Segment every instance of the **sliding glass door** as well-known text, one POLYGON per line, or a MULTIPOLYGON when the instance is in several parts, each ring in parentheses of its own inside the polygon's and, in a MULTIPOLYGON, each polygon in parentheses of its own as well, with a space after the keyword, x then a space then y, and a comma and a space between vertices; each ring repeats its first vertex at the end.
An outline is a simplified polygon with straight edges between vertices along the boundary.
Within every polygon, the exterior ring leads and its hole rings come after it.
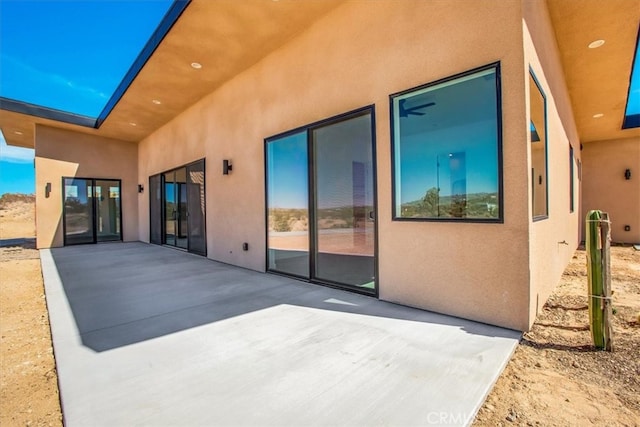
POLYGON ((175 247, 206 256, 205 201, 205 164, 203 159, 190 164, 149 178, 150 228, 150 242, 156 244, 162 244, 175 247))
POLYGON ((96 238, 98 242, 107 241, 117 241, 121 240, 120 216, 121 209, 120 182, 112 180, 94 180, 94 188, 96 213, 96 238))
POLYGON ((372 109, 364 109, 357 112, 326 121, 283 136, 271 138, 266 141, 267 176, 268 270, 369 293, 375 293, 375 194, 372 109))
POLYGON ((94 214, 93 191, 92 180, 88 179, 64 178, 64 244, 69 245, 95 242, 94 231, 94 214))
POLYGON ((311 139, 314 152, 314 210, 315 215, 314 276, 320 280, 374 289, 374 248, 375 234, 374 230, 373 169, 371 116, 368 114, 335 123, 330 123, 311 131, 311 139))
POLYGON ((161 174, 150 176, 149 181, 148 190, 150 199, 149 203, 150 227, 150 243, 161 245, 163 242, 162 223, 163 219, 162 208, 162 183, 161 174))
POLYGON ((180 168, 163 174, 164 187, 165 233, 165 244, 178 247, 184 249, 188 249, 187 228, 187 201, 186 178, 186 168, 180 168))
POLYGON ((85 178, 63 178, 64 188, 63 218, 64 244, 69 245, 122 240, 121 215, 121 198, 120 194, 121 186, 120 180, 112 180, 85 178))
POLYGON ((206 255, 205 201, 205 166, 204 159, 186 166, 186 192, 185 190, 186 204, 188 247, 189 252, 206 255))

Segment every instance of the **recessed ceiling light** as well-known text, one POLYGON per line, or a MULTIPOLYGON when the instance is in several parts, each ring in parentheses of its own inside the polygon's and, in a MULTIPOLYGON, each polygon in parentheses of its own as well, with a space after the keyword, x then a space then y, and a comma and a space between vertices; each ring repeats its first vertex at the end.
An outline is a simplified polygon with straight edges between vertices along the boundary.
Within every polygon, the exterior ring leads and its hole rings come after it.
POLYGON ((594 118, 600 118, 604 116, 604 114, 602 113, 596 113, 598 114, 594 114, 593 117, 594 118))
POLYGON ((137 127, 137 123, 133 122, 129 122, 130 125, 135 127, 136 125, 137 127))
POLYGON ((197 62, 192 62, 191 65, 192 68, 196 69, 200 69, 202 68, 202 64, 201 64, 197 62))
POLYGON ((162 102, 160 100, 154 99, 152 101, 153 104, 160 105, 162 102))
POLYGON ((19 135, 23 135, 23 132, 19 131, 14 131, 14 134, 19 135))
POLYGON ((592 42, 587 46, 592 49, 600 47, 605 44, 605 40, 600 39, 592 42))

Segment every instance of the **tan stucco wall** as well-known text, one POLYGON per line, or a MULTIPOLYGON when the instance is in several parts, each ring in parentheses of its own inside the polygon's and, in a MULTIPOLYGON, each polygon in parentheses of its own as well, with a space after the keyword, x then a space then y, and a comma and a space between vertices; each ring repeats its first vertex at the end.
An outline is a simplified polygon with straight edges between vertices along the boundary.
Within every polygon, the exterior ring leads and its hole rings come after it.
POLYGON ((589 210, 597 209, 608 212, 611 220, 611 237, 614 242, 623 243, 640 243, 640 138, 628 138, 616 140, 585 143, 582 153, 583 164, 582 169, 583 190, 582 219, 589 210), (631 169, 631 179, 626 181, 624 174, 626 169, 631 169), (631 231, 624 231, 624 225, 630 225, 631 231))
MULTIPOLYGON (((529 321, 533 322, 536 312, 540 310, 562 275, 579 242, 579 200, 580 188, 576 170, 574 180, 574 212, 570 213, 570 174, 569 163, 570 143, 574 148, 574 157, 580 158, 579 141, 559 53, 545 0, 523 0, 523 43, 525 55, 522 80, 527 87, 527 106, 529 97, 529 69, 532 69, 546 97, 547 106, 548 218, 535 221, 532 220, 531 196, 528 201, 529 207, 530 232, 529 238, 531 286, 530 290, 529 321)), ((531 170, 532 159, 529 157, 527 170, 531 170)), ((531 175, 528 174, 528 188, 531 189, 531 175)), ((529 122, 529 109, 527 108, 527 125, 529 122)), ((528 140, 524 139, 521 143, 526 146, 528 140)))
POLYGON ((137 171, 137 144, 38 125, 35 132, 36 196, 36 227, 38 248, 58 247, 63 245, 63 234, 62 213, 63 209, 62 177, 71 177, 117 179, 122 179, 121 195, 123 240, 127 241, 138 240, 137 171), (45 197, 45 183, 51 183, 51 191, 49 197, 45 197))
MULTIPOLYGON (((344 4, 321 19, 282 48, 228 82, 139 144, 139 182, 147 182, 150 175, 205 156, 207 164, 207 213, 208 257, 264 272, 265 266, 264 138, 374 103, 376 115, 380 298, 396 302, 517 329, 525 329, 529 326, 528 200, 526 163, 527 159, 523 71, 521 4, 513 1, 459 1, 454 9, 448 2, 414 1, 354 1, 344 4), (413 222, 392 222, 389 94, 475 68, 501 60, 505 219, 504 224, 413 222), (233 174, 222 176, 221 160, 232 159, 233 174), (251 246, 248 252, 241 251, 241 244, 246 241, 251 246)), ((139 198, 141 240, 148 241, 148 195, 139 198)))

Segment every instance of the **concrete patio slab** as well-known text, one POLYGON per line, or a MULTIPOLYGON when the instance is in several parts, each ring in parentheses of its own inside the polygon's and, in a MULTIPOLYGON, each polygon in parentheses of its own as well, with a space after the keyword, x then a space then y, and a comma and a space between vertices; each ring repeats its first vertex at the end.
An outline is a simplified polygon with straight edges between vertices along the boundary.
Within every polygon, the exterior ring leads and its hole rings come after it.
POLYGON ((139 243, 114 243, 41 250, 41 257, 65 422, 67 426, 177 425, 181 426, 232 425, 342 425, 347 426, 468 425, 511 355, 521 335, 517 332, 383 302, 372 298, 276 276, 241 269, 171 249, 139 243))

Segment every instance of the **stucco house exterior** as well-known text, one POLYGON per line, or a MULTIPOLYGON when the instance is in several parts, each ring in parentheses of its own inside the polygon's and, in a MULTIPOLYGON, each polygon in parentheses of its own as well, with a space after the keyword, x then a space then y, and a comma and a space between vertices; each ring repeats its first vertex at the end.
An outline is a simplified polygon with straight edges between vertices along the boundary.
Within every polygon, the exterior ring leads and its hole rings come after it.
POLYGON ((596 208, 610 212, 614 242, 640 243, 640 127, 622 127, 640 19, 636 1, 486 0, 433 1, 429 0, 178 1, 153 51, 121 89, 104 117, 94 123, 4 99, 0 101, 0 126, 8 144, 35 148, 37 237, 38 248, 111 241, 141 241, 187 251, 232 265, 366 294, 384 300, 523 331, 529 329, 582 239, 585 211, 596 208), (588 47, 595 40, 606 40, 601 47, 588 47))

